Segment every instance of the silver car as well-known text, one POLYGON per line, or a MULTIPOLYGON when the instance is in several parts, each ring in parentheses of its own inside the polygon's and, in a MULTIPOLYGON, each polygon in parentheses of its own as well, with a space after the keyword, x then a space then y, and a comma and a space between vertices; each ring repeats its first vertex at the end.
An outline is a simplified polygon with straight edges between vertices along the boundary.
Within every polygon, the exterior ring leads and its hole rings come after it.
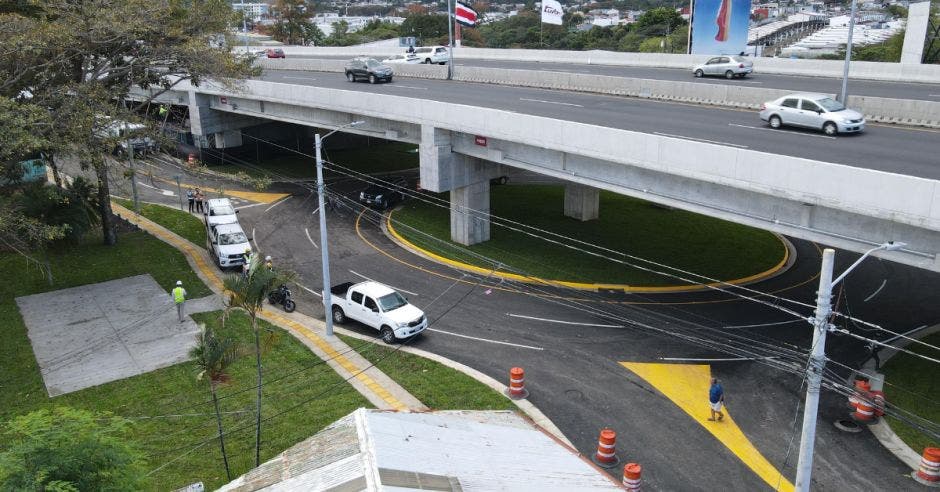
POLYGON ((693 70, 694 77, 715 76, 723 76, 728 79, 736 77, 745 77, 753 72, 753 62, 741 56, 736 56, 724 55, 711 58, 706 63, 696 66, 693 70))
POLYGON ((833 136, 839 133, 855 133, 864 131, 865 125, 864 115, 854 110, 848 109, 839 102, 824 94, 804 93, 788 95, 761 105, 760 118, 775 129, 785 125, 796 126, 815 129, 820 129, 827 135, 833 136))

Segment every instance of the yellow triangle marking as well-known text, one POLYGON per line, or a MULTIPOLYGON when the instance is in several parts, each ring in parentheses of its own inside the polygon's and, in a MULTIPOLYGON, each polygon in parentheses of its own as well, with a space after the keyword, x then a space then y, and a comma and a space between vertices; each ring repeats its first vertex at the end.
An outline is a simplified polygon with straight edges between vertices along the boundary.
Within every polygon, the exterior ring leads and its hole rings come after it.
POLYGON ((724 409, 724 419, 719 422, 708 421, 710 414, 707 398, 711 378, 709 365, 644 363, 621 362, 619 363, 648 382, 701 425, 725 446, 758 476, 776 490, 787 492, 793 491, 794 487, 753 445, 734 421, 727 408, 724 409))

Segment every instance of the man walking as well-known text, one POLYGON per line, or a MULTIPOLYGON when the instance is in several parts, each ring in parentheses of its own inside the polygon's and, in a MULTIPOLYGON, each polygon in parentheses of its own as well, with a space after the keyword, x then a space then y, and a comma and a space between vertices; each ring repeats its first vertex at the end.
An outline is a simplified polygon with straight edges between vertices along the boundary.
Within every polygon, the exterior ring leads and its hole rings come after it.
POLYGON ((193 190, 192 189, 188 189, 186 193, 188 204, 188 208, 190 213, 193 213, 194 211, 195 194, 193 190))
POLYGON ((706 420, 716 421, 716 413, 717 415, 717 421, 721 421, 723 418, 722 408, 724 399, 723 390, 722 386, 717 378, 711 378, 711 385, 709 391, 709 400, 711 413, 711 417, 706 420))
POLYGON ((176 283, 176 287, 172 290, 171 294, 177 309, 178 317, 180 323, 184 322, 184 305, 186 298, 187 294, 186 290, 182 286, 182 281, 178 280, 176 283))

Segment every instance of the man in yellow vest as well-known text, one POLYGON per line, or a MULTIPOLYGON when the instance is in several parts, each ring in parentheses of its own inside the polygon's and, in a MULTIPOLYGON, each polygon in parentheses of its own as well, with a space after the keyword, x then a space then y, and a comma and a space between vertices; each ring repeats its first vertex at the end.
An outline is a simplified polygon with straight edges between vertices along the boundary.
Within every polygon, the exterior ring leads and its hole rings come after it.
POLYGON ((178 316, 180 323, 184 322, 184 305, 186 298, 187 294, 186 290, 182 286, 182 281, 178 280, 176 283, 176 287, 173 289, 171 293, 177 309, 178 316))

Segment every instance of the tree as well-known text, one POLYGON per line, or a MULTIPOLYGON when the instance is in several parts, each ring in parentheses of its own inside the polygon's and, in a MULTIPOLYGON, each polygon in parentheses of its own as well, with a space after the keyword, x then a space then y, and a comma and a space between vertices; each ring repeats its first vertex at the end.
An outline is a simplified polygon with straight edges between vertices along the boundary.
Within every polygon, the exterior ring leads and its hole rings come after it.
POLYGON ((448 36, 447 15, 420 15, 411 15, 407 17, 400 27, 401 36, 414 36, 419 44, 427 44, 436 42, 448 36))
POLYGON ((313 17, 313 11, 307 7, 306 0, 276 0, 271 7, 271 13, 275 20, 270 34, 277 40, 290 45, 306 44, 305 34, 310 33, 311 18, 313 17))
POLYGON ((209 384, 209 389, 212 396, 218 427, 220 448, 228 480, 232 480, 230 469, 225 449, 223 428, 217 395, 217 389, 219 385, 227 383, 230 379, 228 369, 237 359, 239 355, 239 349, 237 343, 231 339, 217 336, 212 328, 202 325, 200 334, 196 338, 197 344, 191 349, 189 354, 200 371, 196 379, 206 378, 209 384))
POLYGON ((117 164, 112 154, 114 141, 101 137, 102 122, 108 119, 130 121, 139 119, 137 111, 147 106, 149 100, 130 108, 123 103, 134 86, 167 90, 187 80, 195 84, 208 77, 222 80, 241 79, 256 73, 248 57, 235 55, 219 40, 231 27, 231 6, 220 0, 124 0, 117 2, 106 0, 33 0, 0 15, 0 31, 8 48, 0 53, 0 121, 19 118, 18 112, 49 114, 55 117, 31 121, 38 137, 32 140, 21 138, 3 142, 4 155, 22 155, 39 140, 55 171, 57 159, 71 159, 95 173, 99 218, 104 244, 116 244, 110 201, 109 168, 117 164))
POLYGON ((244 311, 248 315, 254 336, 257 376, 256 419, 256 446, 255 467, 260 465, 261 402, 262 396, 262 365, 261 358, 262 348, 257 320, 268 294, 280 285, 290 282, 295 278, 294 272, 270 269, 262 265, 258 255, 252 255, 249 269, 246 275, 237 274, 226 277, 223 282, 225 290, 229 296, 226 303, 225 317, 229 315, 232 310, 239 309, 244 311))
POLYGON ((145 483, 142 456, 129 442, 126 434, 130 423, 124 419, 66 407, 55 407, 36 411, 15 418, 5 424, 4 435, 5 450, 0 455, 0 490, 68 491, 129 490, 142 490, 145 483))

